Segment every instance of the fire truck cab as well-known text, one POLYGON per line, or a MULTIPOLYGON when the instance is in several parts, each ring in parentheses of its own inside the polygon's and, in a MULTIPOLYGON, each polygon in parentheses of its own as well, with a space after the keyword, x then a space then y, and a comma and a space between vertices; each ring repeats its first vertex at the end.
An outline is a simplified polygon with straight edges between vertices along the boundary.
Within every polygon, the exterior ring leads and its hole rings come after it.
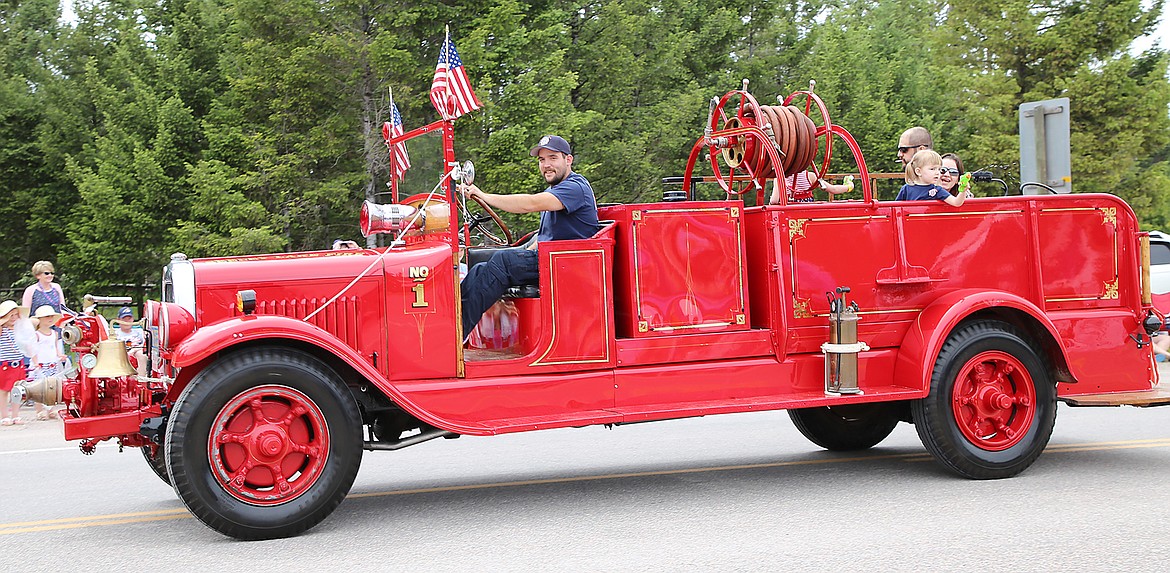
MULTIPOLYGON (((1170 404, 1170 393, 1158 386, 1149 338, 1164 322, 1150 304, 1147 238, 1127 204, 1111 195, 986 197, 955 208, 936 201, 876 201, 860 149, 843 127, 802 121, 824 103, 807 91, 805 108, 760 106, 742 89, 713 104, 709 125, 692 150, 680 200, 600 206, 600 228, 591 238, 539 243, 540 283, 516 290, 480 323, 477 344, 464 346, 460 323, 459 261, 468 255, 454 206, 452 125, 447 120, 404 134, 390 143, 442 128, 447 172, 436 193, 389 208, 367 205, 362 226, 393 231, 391 247, 190 260, 175 254, 164 272, 163 300, 146 304, 153 376, 140 379, 102 357, 59 391, 68 411, 66 439, 83 439, 83 449, 107 438, 141 448, 149 464, 202 522, 227 535, 247 540, 295 535, 324 519, 346 497, 364 450, 393 450, 440 438, 786 409, 803 435, 828 450, 859 450, 877 445, 900 421, 913 422, 926 448, 946 469, 965 478, 1006 478, 1026 469, 1043 451, 1054 425, 1058 399, 1075 405, 1170 404), (796 204, 784 198, 783 174, 828 157, 834 138, 852 148, 863 187, 855 198, 796 204), (704 153, 726 195, 718 200, 698 201, 687 190, 704 153), (772 182, 781 188, 779 204, 766 205, 763 189, 772 182)), ((79 352, 96 351, 98 331, 81 319, 74 327, 79 352)))

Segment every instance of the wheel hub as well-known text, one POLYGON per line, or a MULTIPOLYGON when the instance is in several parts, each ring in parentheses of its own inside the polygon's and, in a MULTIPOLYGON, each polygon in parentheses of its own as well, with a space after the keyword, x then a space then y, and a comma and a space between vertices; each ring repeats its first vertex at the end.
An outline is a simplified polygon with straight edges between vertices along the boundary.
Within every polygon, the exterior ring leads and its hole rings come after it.
POLYGON ((264 432, 256 441, 258 447, 254 449, 254 455, 258 457, 274 458, 284 451, 284 445, 287 439, 282 433, 275 430, 269 430, 264 432))

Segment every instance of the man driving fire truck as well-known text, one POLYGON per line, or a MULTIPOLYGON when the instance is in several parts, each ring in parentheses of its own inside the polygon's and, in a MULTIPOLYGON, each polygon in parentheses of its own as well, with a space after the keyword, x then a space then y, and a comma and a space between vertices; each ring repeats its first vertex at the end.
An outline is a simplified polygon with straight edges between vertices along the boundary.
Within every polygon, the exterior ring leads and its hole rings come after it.
MULTIPOLYGON (((537 241, 589 238, 598 230, 596 199, 589 182, 579 174, 572 172, 573 155, 567 140, 555 135, 545 135, 530 151, 530 155, 538 158, 539 170, 549 186, 546 190, 533 194, 500 195, 484 192, 474 185, 461 185, 460 189, 465 196, 479 197, 491 207, 513 213, 542 212, 537 241)), ((538 279, 538 256, 535 242, 527 248, 498 249, 487 262, 477 264, 470 268, 461 284, 462 300, 462 324, 465 341, 485 311, 511 287, 536 283, 538 279)))

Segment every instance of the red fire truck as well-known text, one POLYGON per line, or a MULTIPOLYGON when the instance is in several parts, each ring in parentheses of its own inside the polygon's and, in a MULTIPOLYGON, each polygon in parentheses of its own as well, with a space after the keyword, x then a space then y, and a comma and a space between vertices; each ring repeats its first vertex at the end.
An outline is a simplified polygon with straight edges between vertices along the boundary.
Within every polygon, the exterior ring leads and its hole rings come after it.
POLYGON ((362 208, 363 231, 387 234, 390 246, 192 260, 175 253, 163 273, 162 300, 145 304, 152 375, 141 379, 122 365, 98 320, 80 317, 66 331, 84 366, 78 379, 40 390, 68 404, 64 435, 90 453, 101 439, 141 448, 149 464, 201 521, 225 535, 250 540, 295 535, 323 520, 347 496, 365 450, 396 450, 429 440, 603 424, 611 425, 750 411, 787 409, 801 434, 828 450, 860 450, 879 444, 901 420, 914 424, 926 448, 946 470, 971 479, 1007 478, 1027 468, 1047 446, 1060 400, 1075 405, 1170 404, 1170 392, 1159 387, 1149 339, 1164 323, 1150 302, 1147 239, 1127 204, 1111 195, 976 197, 957 209, 937 201, 878 202, 862 152, 812 91, 795 92, 779 106, 762 106, 744 89, 712 100, 707 124, 691 151, 681 187, 657 202, 602 205, 592 238, 539 243, 540 281, 509 293, 484 349, 462 344, 459 267, 489 251, 468 246, 469 226, 487 227, 488 216, 461 214, 454 180, 470 176, 455 160, 451 121, 439 121, 389 140, 390 144, 441 131, 446 171, 433 193, 362 208), (850 147, 861 190, 843 201, 789 202, 784 177, 809 165, 824 176, 835 143, 850 147), (696 200, 691 185, 701 178, 720 185, 719 200, 696 200), (768 186, 777 186, 778 204, 766 204, 768 186))

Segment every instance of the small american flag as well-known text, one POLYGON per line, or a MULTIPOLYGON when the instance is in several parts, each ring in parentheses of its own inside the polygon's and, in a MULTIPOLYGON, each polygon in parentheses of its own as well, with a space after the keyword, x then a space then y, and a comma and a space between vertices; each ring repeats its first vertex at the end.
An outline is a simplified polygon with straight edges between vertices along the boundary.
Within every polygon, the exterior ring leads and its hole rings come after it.
POLYGON ((410 167, 410 163, 406 148, 405 141, 390 145, 391 138, 403 135, 402 118, 395 104, 391 101, 391 121, 384 123, 382 133, 390 150, 391 160, 391 169, 390 176, 392 180, 401 180, 406 170, 410 167))
POLYGON ((469 79, 455 47, 448 34, 439 56, 430 92, 430 98, 434 106, 445 119, 454 119, 484 106, 472 91, 469 79))

